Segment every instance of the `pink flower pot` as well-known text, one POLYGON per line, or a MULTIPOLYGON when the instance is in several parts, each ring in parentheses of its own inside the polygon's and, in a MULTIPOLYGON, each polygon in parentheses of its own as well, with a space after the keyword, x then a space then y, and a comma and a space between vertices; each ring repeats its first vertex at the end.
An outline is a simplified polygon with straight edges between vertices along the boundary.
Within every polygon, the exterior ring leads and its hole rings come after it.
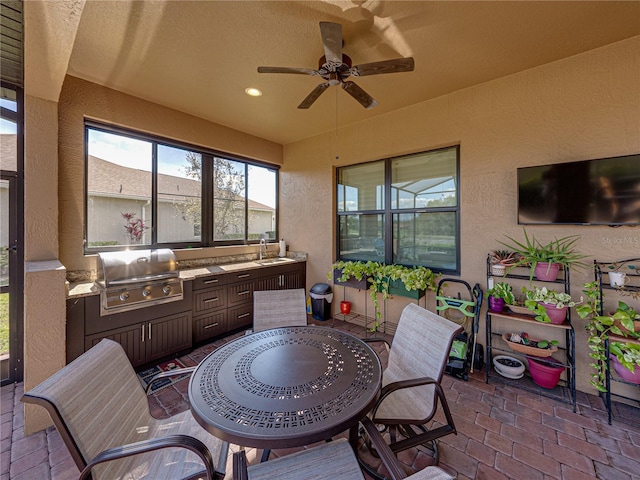
POLYGON ((541 302, 537 302, 546 309, 546 312, 551 321, 552 324, 562 324, 566 318, 567 308, 566 306, 560 309, 553 305, 548 304, 541 302))
POLYGON ((633 373, 620 363, 615 355, 610 354, 610 359, 614 369, 617 374, 625 381, 636 384, 640 384, 640 367, 636 366, 633 373))
POLYGON ((556 281, 560 268, 560 264, 554 263, 551 264, 543 262, 538 262, 534 270, 534 273, 537 279, 541 281, 556 281))
POLYGON ((534 382, 542 388, 551 389, 555 388, 565 367, 561 363, 550 357, 545 360, 545 364, 527 355, 527 359, 531 376, 534 382))
POLYGON ((505 303, 504 299, 495 297, 490 295, 489 298, 489 309, 493 312, 500 312, 504 311, 505 303))

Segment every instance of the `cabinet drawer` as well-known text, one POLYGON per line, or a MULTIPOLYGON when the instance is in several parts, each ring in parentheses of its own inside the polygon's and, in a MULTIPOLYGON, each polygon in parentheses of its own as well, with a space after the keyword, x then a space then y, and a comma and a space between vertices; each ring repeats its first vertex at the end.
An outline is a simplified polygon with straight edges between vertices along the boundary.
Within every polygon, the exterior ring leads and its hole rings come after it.
POLYGON ((253 304, 246 304, 233 308, 229 308, 228 313, 227 322, 228 320, 227 330, 230 331, 243 327, 248 327, 252 326, 253 322, 253 304))
POLYGON ((228 296, 227 298, 229 306, 237 305, 243 303, 252 303, 253 301, 254 282, 252 281, 245 282, 232 284, 228 285, 228 296))
POLYGON ((205 290, 195 291, 193 295, 194 296, 193 311, 194 315, 206 312, 207 311, 226 307, 226 300, 227 294, 225 285, 219 288, 212 288, 205 290))
POLYGON ((230 273, 228 275, 228 283, 240 282, 244 282, 249 280, 253 280, 259 277, 260 273, 260 269, 251 269, 230 273))
POLYGON ((210 288, 225 285, 227 284, 228 274, 218 274, 209 276, 197 278, 193 282, 193 290, 198 290, 206 288, 210 288))
POLYGON ((224 334, 228 330, 227 325, 227 311, 225 308, 224 310, 212 313, 204 316, 194 317, 193 322, 193 326, 194 342, 198 342, 224 334))

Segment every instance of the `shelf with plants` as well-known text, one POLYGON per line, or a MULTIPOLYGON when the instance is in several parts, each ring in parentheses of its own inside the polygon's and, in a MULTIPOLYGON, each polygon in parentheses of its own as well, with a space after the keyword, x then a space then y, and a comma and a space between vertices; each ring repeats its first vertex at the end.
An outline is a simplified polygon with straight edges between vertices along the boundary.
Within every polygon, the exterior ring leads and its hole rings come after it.
POLYGON ((505 299, 506 306, 498 311, 486 310, 486 343, 488 366, 495 354, 506 354, 521 360, 526 355, 513 350, 503 338, 504 334, 527 332, 539 337, 550 337, 557 345, 557 351, 547 357, 528 356, 536 365, 553 366, 560 377, 553 387, 542 387, 543 382, 532 378, 529 370, 522 379, 505 378, 492 368, 486 369, 486 382, 494 381, 504 383, 551 398, 571 404, 576 412, 575 349, 575 332, 571 322, 571 308, 577 304, 570 297, 570 271, 572 266, 579 265, 583 256, 575 251, 576 236, 556 238, 547 243, 542 243, 524 229, 523 241, 507 237, 508 242, 499 242, 504 249, 491 251, 486 259, 487 297, 491 297, 494 292, 505 299), (556 320, 553 314, 556 306, 564 310, 556 320), (512 297, 503 293, 503 289, 512 289, 512 297), (525 297, 515 295, 519 288, 525 297), (496 265, 503 263, 506 268, 496 268, 496 265))
POLYGON ((394 295, 404 296, 418 301, 426 295, 426 289, 435 291, 437 275, 427 268, 420 266, 409 267, 401 265, 391 265, 370 261, 366 262, 356 261, 336 261, 327 276, 336 285, 342 285, 345 289, 343 295, 344 301, 346 301, 346 286, 367 292, 373 305, 374 315, 370 317, 367 311, 367 296, 364 300, 364 315, 348 313, 341 313, 335 316, 340 319, 357 323, 364 324, 367 334, 382 331, 386 333, 386 301, 394 295), (380 296, 383 300, 383 305, 380 304, 380 296))
MULTIPOLYGON (((640 257, 612 262, 594 261, 594 273, 595 281, 584 285, 584 292, 588 299, 587 303, 578 310, 581 317, 588 319, 589 345, 594 368, 590 383, 601 393, 607 410, 609 424, 613 423, 614 411, 619 409, 622 404, 640 409, 640 271, 640 257), (609 308, 605 311, 605 297, 610 295, 617 301, 616 309, 609 308), (615 273, 622 274, 614 278, 615 273)), ((640 412, 631 416, 636 419, 635 425, 640 426, 640 412)), ((625 417, 624 421, 634 421, 625 417)))

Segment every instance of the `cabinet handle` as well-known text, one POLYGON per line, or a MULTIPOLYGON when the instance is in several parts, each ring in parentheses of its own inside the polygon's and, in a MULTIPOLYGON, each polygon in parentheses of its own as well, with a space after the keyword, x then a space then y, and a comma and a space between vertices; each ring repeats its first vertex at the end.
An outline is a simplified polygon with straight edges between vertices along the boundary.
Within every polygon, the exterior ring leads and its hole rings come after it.
POLYGON ((204 326, 204 328, 205 330, 210 328, 217 327, 219 324, 219 322, 216 322, 216 323, 204 326))
POLYGON ((148 340, 152 341, 152 326, 149 322, 148 333, 148 340))
POLYGON ((245 278, 250 276, 250 274, 248 273, 246 274, 241 274, 237 275, 237 278, 245 278))
POLYGON ((240 319, 246 317, 250 315, 250 313, 243 313, 245 314, 238 315, 237 318, 240 319))
POLYGON ((146 325, 142 324, 141 329, 141 342, 144 343, 145 341, 145 326, 146 325))
POLYGON ((212 284, 220 282, 219 281, 218 279, 214 279, 212 280, 208 280, 203 282, 203 283, 209 285, 207 284, 212 284))
POLYGON ((206 299, 202 302, 205 303, 214 302, 219 300, 219 297, 212 297, 214 298, 206 299))
POLYGON ((241 295, 246 295, 250 293, 250 290, 245 290, 247 291, 238 292, 239 297, 241 295))

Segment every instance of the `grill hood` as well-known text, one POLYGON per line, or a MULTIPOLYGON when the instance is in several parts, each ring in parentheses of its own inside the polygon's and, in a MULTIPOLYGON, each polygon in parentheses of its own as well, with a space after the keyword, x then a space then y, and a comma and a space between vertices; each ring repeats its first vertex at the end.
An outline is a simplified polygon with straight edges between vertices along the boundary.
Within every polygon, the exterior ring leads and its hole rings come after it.
POLYGON ((97 277, 96 283, 105 288, 120 286, 143 282, 174 278, 179 276, 176 256, 171 249, 156 249, 152 250, 133 250, 113 252, 103 252, 98 254, 97 277))

